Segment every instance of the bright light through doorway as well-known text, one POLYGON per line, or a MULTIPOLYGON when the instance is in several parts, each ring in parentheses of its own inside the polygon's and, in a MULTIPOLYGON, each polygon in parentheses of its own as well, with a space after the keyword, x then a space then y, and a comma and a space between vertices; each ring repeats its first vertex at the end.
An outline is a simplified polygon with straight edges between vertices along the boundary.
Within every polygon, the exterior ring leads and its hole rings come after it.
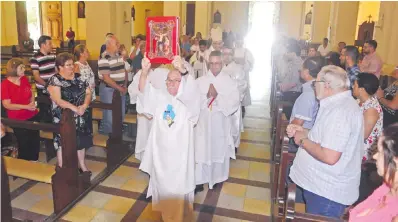
POLYGON ((251 15, 252 27, 245 39, 245 45, 253 54, 255 62, 252 72, 250 74, 250 83, 252 100, 268 100, 271 84, 271 49, 274 38, 274 31, 273 22, 274 18, 275 2, 261 2, 259 1, 254 3, 251 15))
POLYGON ((40 5, 38 1, 36 0, 28 0, 30 1, 26 1, 26 8, 27 16, 28 30, 30 34, 30 38, 34 41, 34 48, 37 49, 39 48, 37 42, 41 34, 40 13, 39 7, 40 5))

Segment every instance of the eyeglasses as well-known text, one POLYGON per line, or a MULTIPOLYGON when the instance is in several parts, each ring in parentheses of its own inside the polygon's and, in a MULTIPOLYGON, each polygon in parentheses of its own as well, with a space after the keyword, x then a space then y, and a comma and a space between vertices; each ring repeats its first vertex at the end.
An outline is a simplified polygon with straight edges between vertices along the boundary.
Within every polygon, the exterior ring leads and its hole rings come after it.
POLYGON ((220 66, 223 64, 220 62, 213 63, 211 62, 208 64, 211 66, 217 66, 215 65, 220 66))
POLYGON ((316 83, 319 82, 326 82, 324 81, 313 81, 312 83, 312 87, 315 88, 316 83))
POLYGON ((180 83, 181 81, 181 79, 176 79, 174 80, 168 79, 167 78, 165 82, 168 83, 173 83, 173 84, 177 82, 180 83))
POLYGON ((23 69, 25 69, 25 65, 22 65, 18 66, 18 68, 23 69))

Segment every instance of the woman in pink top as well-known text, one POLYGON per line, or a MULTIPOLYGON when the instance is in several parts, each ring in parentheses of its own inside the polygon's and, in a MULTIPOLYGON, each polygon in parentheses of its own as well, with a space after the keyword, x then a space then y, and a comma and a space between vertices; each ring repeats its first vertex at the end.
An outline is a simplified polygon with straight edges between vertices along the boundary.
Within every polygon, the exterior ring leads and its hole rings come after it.
POLYGON ((372 157, 376 160, 377 170, 378 174, 383 177, 385 182, 378 188, 364 201, 359 204, 350 211, 349 222, 372 222, 376 221, 385 222, 398 222, 398 124, 393 124, 384 130, 382 135, 380 137, 377 146, 377 153, 372 157))

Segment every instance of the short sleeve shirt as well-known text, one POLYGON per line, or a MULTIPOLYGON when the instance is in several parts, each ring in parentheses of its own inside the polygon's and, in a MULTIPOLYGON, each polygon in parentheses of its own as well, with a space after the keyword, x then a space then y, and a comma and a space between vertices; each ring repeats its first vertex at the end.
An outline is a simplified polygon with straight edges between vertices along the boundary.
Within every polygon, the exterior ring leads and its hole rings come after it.
POLYGON ((319 103, 317 99, 316 98, 315 93, 311 85, 313 81, 310 81, 302 85, 303 89, 303 90, 302 94, 298 97, 294 104, 291 117, 290 122, 295 118, 296 118, 300 119, 305 121, 304 122, 303 127, 307 129, 311 129, 315 122, 316 117, 319 107, 319 103))

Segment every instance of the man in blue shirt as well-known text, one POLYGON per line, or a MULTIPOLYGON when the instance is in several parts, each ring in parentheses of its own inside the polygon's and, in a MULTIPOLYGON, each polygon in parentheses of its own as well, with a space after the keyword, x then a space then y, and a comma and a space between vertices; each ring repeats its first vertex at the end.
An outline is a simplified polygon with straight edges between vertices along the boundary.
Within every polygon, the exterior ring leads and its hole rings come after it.
POLYGON ((352 89, 354 83, 357 79, 357 75, 361 72, 357 64, 359 56, 359 52, 357 48, 355 46, 349 45, 351 46, 346 46, 342 49, 340 57, 340 61, 342 65, 344 65, 347 72, 348 77, 350 81, 350 88, 352 89))

